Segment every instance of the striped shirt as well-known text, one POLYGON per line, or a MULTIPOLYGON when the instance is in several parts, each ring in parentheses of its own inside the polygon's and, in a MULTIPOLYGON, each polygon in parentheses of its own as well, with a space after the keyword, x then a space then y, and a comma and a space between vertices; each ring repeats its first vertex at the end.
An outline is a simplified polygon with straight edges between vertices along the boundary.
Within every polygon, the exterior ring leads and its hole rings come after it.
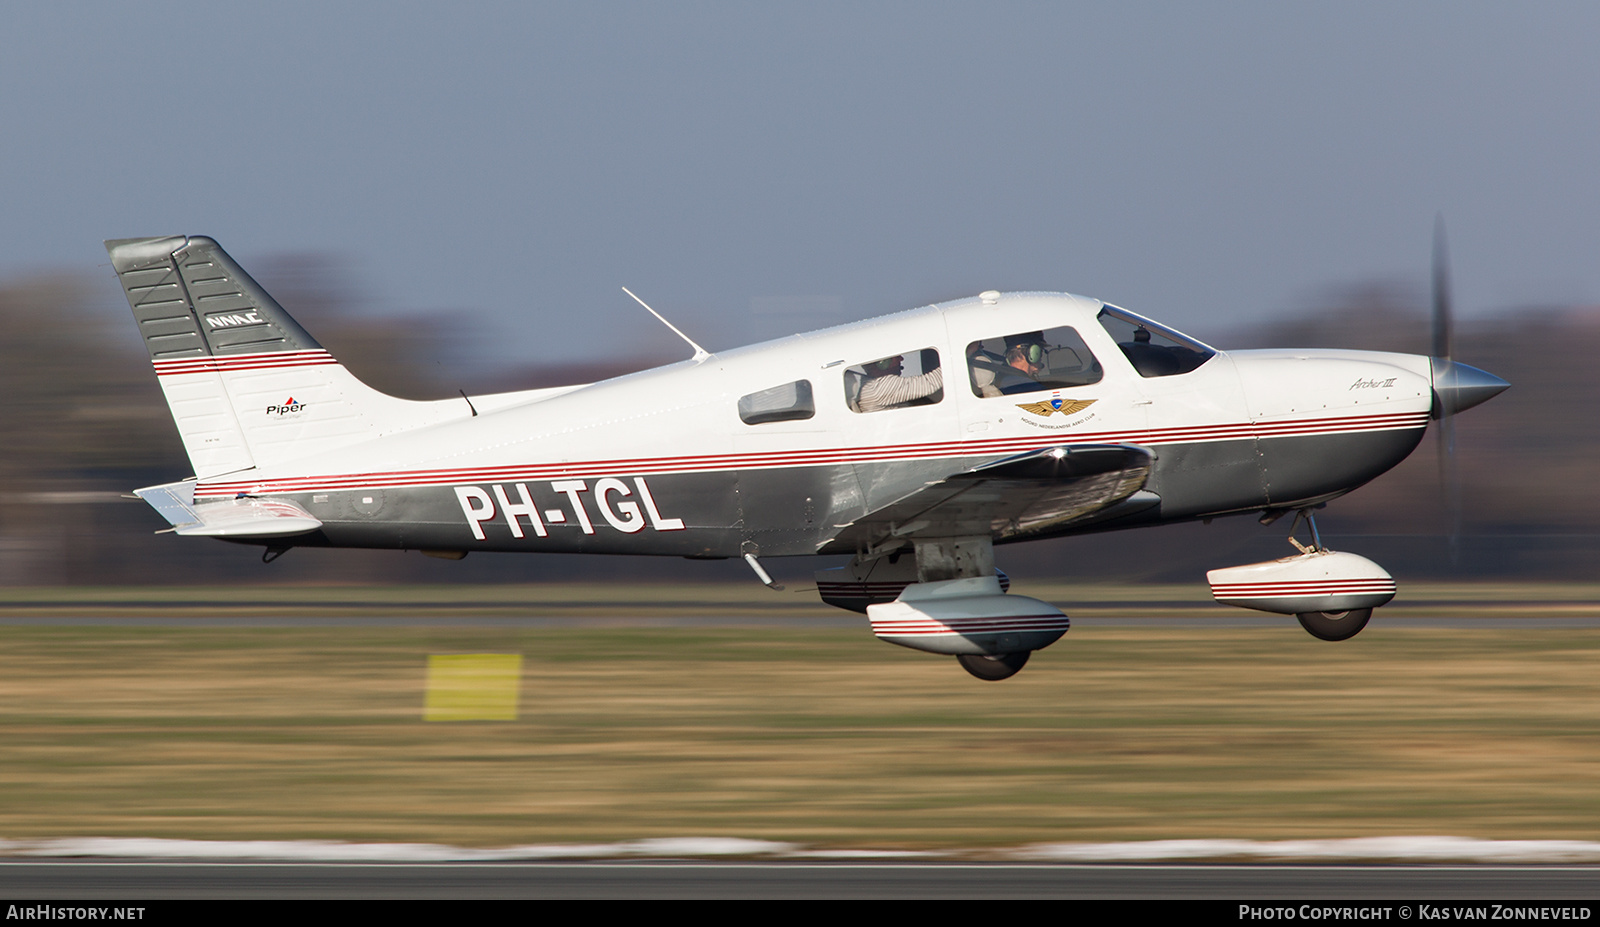
POLYGON ((862 385, 857 403, 859 410, 864 413, 896 408, 918 399, 924 398, 942 389, 942 367, 919 376, 907 377, 887 375, 869 379, 862 385))

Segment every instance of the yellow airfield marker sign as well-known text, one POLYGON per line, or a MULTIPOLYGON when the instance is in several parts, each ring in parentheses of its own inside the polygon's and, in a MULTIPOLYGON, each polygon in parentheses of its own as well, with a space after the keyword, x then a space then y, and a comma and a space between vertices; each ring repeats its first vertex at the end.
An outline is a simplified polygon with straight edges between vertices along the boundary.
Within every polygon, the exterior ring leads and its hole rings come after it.
POLYGON ((441 654, 429 655, 424 716, 425 721, 517 720, 522 660, 521 654, 441 654))

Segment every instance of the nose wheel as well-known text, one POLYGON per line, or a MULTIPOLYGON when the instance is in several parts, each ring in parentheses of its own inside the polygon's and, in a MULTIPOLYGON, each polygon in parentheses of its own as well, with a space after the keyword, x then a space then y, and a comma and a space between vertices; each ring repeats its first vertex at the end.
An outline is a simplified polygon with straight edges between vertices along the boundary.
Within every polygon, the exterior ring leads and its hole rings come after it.
POLYGON ((1021 670, 1031 656, 1031 651, 1019 651, 995 656, 962 654, 957 656, 958 662, 968 673, 977 678, 988 681, 997 681, 1011 677, 1021 670))
POLYGON ((1217 602, 1283 615, 1295 615, 1306 632, 1323 641, 1343 641, 1354 637, 1368 625, 1374 609, 1391 601, 1397 592, 1394 578, 1378 564, 1353 553, 1332 551, 1323 544, 1311 507, 1264 512, 1261 523, 1267 525, 1293 510, 1294 516, 1287 539, 1299 555, 1273 561, 1207 571, 1207 578, 1217 602), (1302 543, 1295 534, 1303 521, 1310 532, 1310 544, 1302 543))

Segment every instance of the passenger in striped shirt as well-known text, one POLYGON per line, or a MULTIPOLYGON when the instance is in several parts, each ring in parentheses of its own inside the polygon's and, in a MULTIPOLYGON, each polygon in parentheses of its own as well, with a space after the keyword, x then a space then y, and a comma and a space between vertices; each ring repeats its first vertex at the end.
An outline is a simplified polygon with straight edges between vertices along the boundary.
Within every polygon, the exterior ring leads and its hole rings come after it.
POLYGON ((904 407, 942 390, 942 368, 936 368, 919 376, 909 377, 902 376, 904 355, 897 355, 867 364, 866 369, 869 378, 862 384, 857 402, 858 411, 865 413, 904 407))

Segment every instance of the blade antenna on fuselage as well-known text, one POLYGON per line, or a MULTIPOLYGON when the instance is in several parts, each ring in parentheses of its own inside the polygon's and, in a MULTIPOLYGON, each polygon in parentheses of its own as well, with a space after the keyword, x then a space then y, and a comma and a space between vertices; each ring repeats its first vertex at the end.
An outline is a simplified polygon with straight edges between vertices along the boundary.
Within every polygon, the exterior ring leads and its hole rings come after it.
POLYGON ((709 353, 680 330, 626 287, 622 287, 623 291, 637 302, 644 308, 692 347, 695 353, 691 360, 697 364, 710 357, 709 353))

